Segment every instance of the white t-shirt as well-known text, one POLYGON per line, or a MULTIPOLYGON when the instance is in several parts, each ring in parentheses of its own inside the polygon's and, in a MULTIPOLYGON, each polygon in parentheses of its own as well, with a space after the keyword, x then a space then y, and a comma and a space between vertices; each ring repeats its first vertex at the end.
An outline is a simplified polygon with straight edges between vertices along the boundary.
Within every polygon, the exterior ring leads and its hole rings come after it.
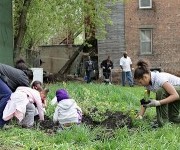
POLYGON ((132 63, 131 59, 129 59, 131 58, 127 56, 127 58, 121 57, 120 62, 120 66, 122 66, 123 70, 123 72, 126 72, 131 71, 131 67, 130 66, 132 63))
POLYGON ((180 78, 174 75, 164 72, 151 72, 151 79, 152 85, 147 86, 146 88, 151 91, 155 92, 160 88, 162 87, 165 82, 168 82, 174 86, 180 86, 180 78))

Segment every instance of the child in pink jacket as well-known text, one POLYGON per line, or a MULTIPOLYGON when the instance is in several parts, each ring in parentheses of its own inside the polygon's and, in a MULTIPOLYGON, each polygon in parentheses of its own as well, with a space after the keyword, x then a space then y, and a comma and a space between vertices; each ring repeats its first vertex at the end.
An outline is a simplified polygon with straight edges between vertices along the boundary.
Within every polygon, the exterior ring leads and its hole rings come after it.
POLYGON ((10 99, 7 104, 3 112, 3 118, 6 122, 15 116, 19 121, 20 125, 21 125, 28 128, 33 126, 34 124, 34 116, 36 112, 36 108, 35 106, 36 104, 40 120, 44 120, 44 115, 43 104, 41 99, 40 92, 36 90, 29 87, 18 87, 14 93, 12 93, 10 99))

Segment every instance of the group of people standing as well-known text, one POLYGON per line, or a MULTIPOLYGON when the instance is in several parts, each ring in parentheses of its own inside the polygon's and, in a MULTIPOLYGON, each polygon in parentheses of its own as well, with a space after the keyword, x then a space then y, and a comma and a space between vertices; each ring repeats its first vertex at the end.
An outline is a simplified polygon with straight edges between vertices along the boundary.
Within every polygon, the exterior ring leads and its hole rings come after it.
MULTIPOLYGON (((126 83, 126 79, 128 82, 130 87, 133 87, 134 85, 134 83, 132 73, 132 62, 130 57, 128 57, 127 52, 124 52, 123 55, 124 56, 120 58, 120 60, 119 64, 122 71, 122 76, 121 80, 122 82, 122 86, 125 86, 126 83)), ((111 61, 110 56, 108 56, 107 59, 103 60, 100 65, 101 69, 102 67, 102 71, 104 78, 104 82, 107 84, 111 84, 112 78, 112 70, 114 66, 112 60, 111 61)), ((88 61, 86 61, 85 66, 86 73, 87 79, 87 83, 90 83, 91 81, 92 73, 95 72, 94 62, 91 59, 89 55, 88 57, 88 61)))

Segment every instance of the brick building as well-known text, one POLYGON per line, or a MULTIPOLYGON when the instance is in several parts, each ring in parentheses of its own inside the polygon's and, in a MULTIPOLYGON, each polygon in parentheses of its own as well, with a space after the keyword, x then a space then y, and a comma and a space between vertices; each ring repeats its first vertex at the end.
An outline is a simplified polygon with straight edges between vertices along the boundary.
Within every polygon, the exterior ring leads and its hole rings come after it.
POLYGON ((152 67, 161 67, 164 71, 172 73, 180 76, 180 29, 179 31, 180 23, 180 0, 129 0, 124 3, 125 19, 125 48, 129 55, 132 59, 134 63, 139 59, 143 58, 149 60, 152 67))

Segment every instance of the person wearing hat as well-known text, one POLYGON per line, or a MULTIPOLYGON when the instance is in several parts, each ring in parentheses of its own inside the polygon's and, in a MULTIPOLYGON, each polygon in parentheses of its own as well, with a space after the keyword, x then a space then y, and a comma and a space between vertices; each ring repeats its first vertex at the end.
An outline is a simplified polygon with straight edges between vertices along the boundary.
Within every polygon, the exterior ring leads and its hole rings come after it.
POLYGON ((59 89, 56 91, 56 95, 55 99, 57 100, 57 105, 55 109, 54 116, 53 114, 53 119, 54 123, 59 123, 61 129, 63 129, 67 127, 69 127, 73 124, 77 124, 81 123, 82 119, 82 111, 80 107, 79 107, 75 101, 75 100, 70 98, 68 92, 64 89, 59 89))

